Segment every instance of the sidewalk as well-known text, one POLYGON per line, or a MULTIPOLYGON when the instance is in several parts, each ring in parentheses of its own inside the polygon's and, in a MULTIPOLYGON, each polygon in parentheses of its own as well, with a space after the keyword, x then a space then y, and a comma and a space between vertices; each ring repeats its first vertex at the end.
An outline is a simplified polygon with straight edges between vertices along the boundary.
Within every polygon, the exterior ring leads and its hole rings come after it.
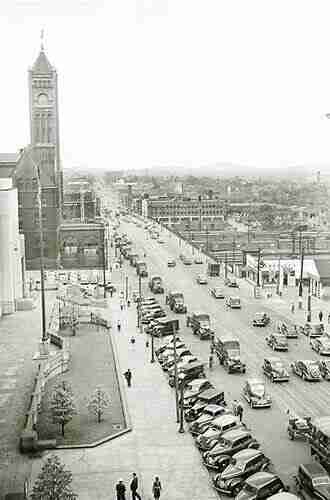
MULTIPOLYGON (((31 467, 30 460, 19 453, 18 446, 19 435, 24 423, 25 415, 33 385, 33 381, 37 366, 32 358, 38 349, 38 345, 41 335, 41 323, 40 296, 36 293, 36 309, 29 311, 20 311, 0 319, 0 445, 0 500, 9 492, 18 492, 23 491, 24 479, 29 476, 31 467)), ((53 301, 54 292, 47 292, 47 323, 53 301)))
MULTIPOLYGON (((108 298, 109 306, 105 313, 115 327, 111 330, 118 357, 120 375, 129 367, 132 372, 132 387, 128 388, 123 375, 121 381, 126 395, 133 431, 110 442, 93 449, 79 450, 58 450, 56 453, 73 474, 73 488, 81 500, 100 500, 114 498, 116 484, 121 477, 128 488, 127 499, 130 495, 129 486, 133 472, 137 473, 139 480, 139 490, 143 500, 152 500, 152 483, 155 476, 159 476, 163 487, 162 496, 168 500, 214 500, 218 498, 209 481, 209 474, 201 463, 200 455, 193 443, 190 433, 179 434, 176 422, 174 392, 169 386, 166 378, 157 363, 150 364, 150 348, 146 349, 144 336, 136 332, 136 309, 133 304, 128 310, 120 311, 118 293, 112 299, 108 298), (119 334, 116 328, 117 318, 121 319, 122 328, 119 334), (129 340, 133 334, 137 340, 133 346, 129 340)), ((33 464, 32 484, 42 465, 41 460, 35 460, 33 464)))

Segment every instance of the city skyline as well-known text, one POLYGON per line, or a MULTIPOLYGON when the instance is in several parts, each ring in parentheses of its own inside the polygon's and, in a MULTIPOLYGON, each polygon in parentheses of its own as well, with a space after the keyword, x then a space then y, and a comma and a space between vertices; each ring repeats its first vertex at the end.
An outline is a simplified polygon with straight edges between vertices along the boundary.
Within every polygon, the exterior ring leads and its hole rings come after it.
POLYGON ((73 0, 69 7, 42 2, 9 2, 4 5, 0 21, 2 46, 9 48, 3 55, 0 105, 2 110, 1 132, 3 152, 14 152, 29 143, 29 131, 27 71, 37 57, 40 47, 40 30, 44 30, 45 51, 59 78, 59 112, 63 168, 100 168, 112 170, 148 169, 157 166, 194 168, 212 164, 235 164, 261 168, 280 168, 301 165, 311 165, 323 172, 330 172, 330 121, 324 116, 330 109, 330 72, 326 64, 330 35, 327 29, 328 2, 321 1, 316 5, 308 1, 278 2, 240 1, 229 4, 211 0, 206 3, 164 0, 133 0, 127 3, 73 0))

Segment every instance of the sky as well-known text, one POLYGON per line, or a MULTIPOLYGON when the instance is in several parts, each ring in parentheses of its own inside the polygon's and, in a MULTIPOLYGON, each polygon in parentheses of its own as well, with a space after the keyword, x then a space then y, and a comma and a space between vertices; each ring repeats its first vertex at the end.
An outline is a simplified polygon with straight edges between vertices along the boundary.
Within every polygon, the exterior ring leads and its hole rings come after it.
POLYGON ((308 165, 330 171, 330 120, 324 116, 330 112, 330 0, 32 0, 1 0, 0 17, 1 72, 0 85, 0 152, 14 152, 29 143, 29 113, 27 71, 37 57, 40 47, 40 30, 44 30, 44 46, 48 59, 58 72, 61 152, 63 168, 85 167, 114 170, 174 166, 196 167, 219 163, 230 163, 266 168, 308 165))

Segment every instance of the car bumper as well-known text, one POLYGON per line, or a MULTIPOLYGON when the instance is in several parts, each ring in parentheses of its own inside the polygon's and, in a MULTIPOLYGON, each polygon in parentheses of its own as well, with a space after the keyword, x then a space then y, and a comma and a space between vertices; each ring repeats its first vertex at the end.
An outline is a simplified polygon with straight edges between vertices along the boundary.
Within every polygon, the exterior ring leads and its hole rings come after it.
POLYGON ((322 380, 322 377, 321 376, 319 377, 305 376, 305 380, 312 382, 318 382, 322 380))
POLYGON ((274 382, 288 382, 290 377, 288 376, 274 376, 273 379, 274 382))
POLYGON ((277 345, 273 347, 275 348, 274 349, 277 351, 288 351, 288 346, 283 346, 277 345))
POLYGON ((320 351, 319 354, 325 356, 330 356, 330 351, 326 350, 326 351, 324 350, 322 351, 320 351))
POLYGON ((271 401, 252 401, 251 404, 252 408, 262 408, 271 407, 272 403, 271 401))

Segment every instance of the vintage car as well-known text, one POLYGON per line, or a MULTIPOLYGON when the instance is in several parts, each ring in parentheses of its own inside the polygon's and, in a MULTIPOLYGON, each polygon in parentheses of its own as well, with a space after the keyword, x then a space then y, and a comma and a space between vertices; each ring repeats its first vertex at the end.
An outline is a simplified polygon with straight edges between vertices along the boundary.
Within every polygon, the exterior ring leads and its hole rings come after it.
POLYGON ((246 371, 246 366, 240 358, 240 344, 238 339, 230 336, 215 336, 213 343, 214 349, 219 361, 229 373, 236 373, 234 372, 245 373, 246 371))
POLYGON ((207 277, 201 274, 197 276, 196 281, 199 284, 205 284, 205 286, 208 282, 207 277))
MULTIPOLYGON (((189 357, 193 355, 191 353, 190 351, 187 347, 183 347, 185 348, 177 349, 176 354, 177 364, 180 361, 185 359, 185 357, 189 357)), ((174 352, 172 356, 171 354, 162 364, 162 369, 166 372, 168 372, 175 364, 174 352)))
POLYGON ((210 450, 204 453, 203 454, 203 463, 209 468, 217 470, 222 460, 222 456, 231 456, 240 451, 247 448, 252 448, 256 449, 260 447, 260 445, 256 439, 252 436, 251 432, 243 428, 239 428, 237 429, 231 430, 223 434, 217 444, 210 450))
POLYGON ((274 351, 278 350, 283 351, 287 351, 288 349, 288 341, 285 335, 274 333, 273 333, 266 337, 266 342, 270 348, 271 347, 274 351))
POLYGON ((270 316, 265 312, 256 312, 253 321, 253 326, 259 327, 267 326, 270 322, 270 316))
POLYGON ((214 287, 210 289, 210 293, 214 298, 219 299, 224 299, 225 297, 225 296, 222 289, 219 287, 214 287))
POLYGON ((190 424, 189 429, 190 433, 195 436, 203 432, 205 428, 210 426, 215 419, 217 417, 227 412, 226 406, 212 404, 205 407, 202 413, 194 422, 190 424))
POLYGON ((167 265, 167 267, 176 267, 176 261, 174 260, 168 260, 167 265))
POLYGON ((317 324, 310 323, 306 323, 301 329, 302 333, 310 338, 317 337, 319 337, 323 335, 325 331, 323 323, 315 323, 317 324))
POLYGON ((314 462, 299 465, 297 476, 295 478, 296 480, 297 492, 301 498, 309 498, 323 500, 330 500, 330 479, 329 475, 323 466, 319 462, 314 462))
POLYGON ((203 264, 203 260, 202 258, 197 256, 196 258, 195 256, 194 263, 197 264, 203 264))
MULTIPOLYGON (((199 361, 195 361, 180 369, 178 373, 178 386, 180 387, 181 383, 187 384, 189 382, 194 381, 197 379, 205 379, 205 373, 204 368, 205 368, 204 364, 199 361)), ((169 385, 174 388, 175 385, 175 377, 173 372, 169 377, 169 385)), ((194 404, 195 400, 197 400, 197 396, 193 401, 189 402, 189 407, 194 404)))
POLYGON ((233 309, 241 309, 241 301, 240 297, 236 296, 229 296, 225 298, 225 305, 230 308, 233 309))
POLYGON ((245 479, 257 472, 266 470, 270 464, 270 459, 264 455, 262 451, 255 449, 247 448, 235 454, 229 462, 225 469, 213 477, 213 486, 219 493, 223 493, 228 495, 235 496, 239 493, 243 486, 245 479))
POLYGON ((271 407, 272 403, 271 397, 266 393, 265 386, 264 382, 260 379, 254 378, 256 379, 250 379, 245 382, 243 389, 243 396, 248 402, 252 408, 262 408, 271 407))
POLYGON ((330 380, 330 360, 320 360, 318 363, 320 372, 321 372, 322 377, 326 380, 330 380))
MULTIPOLYGON (((163 352, 169 347, 173 346, 174 342, 174 338, 172 337, 168 342, 162 345, 157 349, 156 348, 155 352, 157 356, 161 354, 163 352)), ((176 337, 176 343, 182 343, 181 339, 177 336, 176 337)))
MULTIPOLYGON (((171 344, 166 345, 164 350, 162 347, 160 351, 156 351, 156 354, 160 362, 165 362, 165 358, 166 358, 173 355, 174 351, 174 343, 169 343, 171 344)), ((177 339, 176 344, 176 349, 180 349, 186 346, 185 345, 185 344, 177 339)))
POLYGON ((275 494, 281 492, 287 491, 288 489, 283 483, 281 479, 275 474, 265 471, 260 471, 248 477, 245 481, 243 487, 240 492, 236 497, 235 500, 263 500, 270 497, 275 494))
POLYGON ((207 389, 211 388, 213 387, 209 380, 205 378, 198 378, 200 379, 195 379, 190 382, 187 386, 185 391, 184 392, 184 399, 183 403, 185 408, 191 407, 194 402, 194 398, 196 398, 197 400, 198 395, 207 389))
POLYGON ((300 325, 295 324, 289 325, 283 322, 284 321, 279 321, 276 326, 276 329, 279 334, 285 335, 287 339, 297 339, 299 336, 299 331, 301 327, 298 326, 300 325))
POLYGON ((188 410, 184 414, 186 422, 191 422, 195 420, 201 416, 205 409, 209 406, 215 405, 220 406, 225 406, 226 404, 224 398, 224 392, 213 388, 207 390, 200 394, 197 400, 193 406, 188 410))
POLYGON ((291 440, 299 439, 303 439, 308 440, 311 435, 312 430, 311 421, 311 417, 300 417, 295 415, 290 417, 287 429, 288 435, 291 440))
POLYGON ((270 357, 264 359, 263 367, 263 371, 266 376, 269 377, 272 382, 282 382, 289 381, 290 376, 281 359, 277 357, 270 357))
MULTIPOLYGON (((177 367, 178 373, 184 369, 188 366, 195 362, 198 362, 198 358, 195 356, 191 354, 186 354, 180 358, 177 362, 177 367)), ((169 376, 170 376, 174 375, 175 369, 174 363, 174 359, 173 358, 171 364, 169 359, 167 365, 168 363, 167 370, 169 376)))
POLYGON ((227 287, 235 288, 239 288, 239 286, 235 278, 226 278, 225 281, 225 285, 229 286, 227 287))
POLYGON ((225 414, 216 418, 209 427, 204 430, 201 434, 196 437, 195 443, 198 448, 203 452, 209 451, 216 445, 223 434, 233 429, 242 428, 242 424, 240 422, 238 417, 231 414, 225 414))
POLYGON ((314 338, 310 339, 310 344, 313 350, 315 350, 318 354, 326 356, 330 356, 330 338, 325 336, 314 338))
POLYGON ((304 380, 311 381, 318 381, 322 380, 322 376, 320 370, 318 362, 313 360, 295 360, 291 365, 292 371, 304 380))

